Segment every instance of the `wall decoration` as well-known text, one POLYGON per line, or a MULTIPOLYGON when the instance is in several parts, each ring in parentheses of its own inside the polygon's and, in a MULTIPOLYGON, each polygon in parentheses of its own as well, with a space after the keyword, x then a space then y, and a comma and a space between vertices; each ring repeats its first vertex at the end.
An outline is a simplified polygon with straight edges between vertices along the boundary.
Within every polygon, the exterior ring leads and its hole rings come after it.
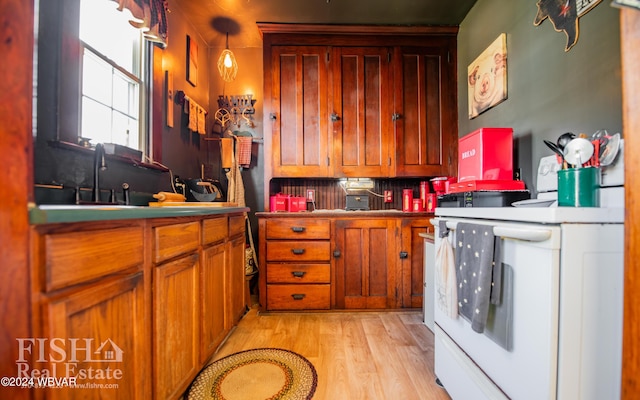
POLYGON ((501 33, 495 41, 476 58, 468 67, 468 93, 469 119, 473 119, 483 112, 504 101, 507 97, 507 60, 506 33, 501 33))
POLYGON ((579 33, 579 26, 578 19, 602 1, 600 0, 539 0, 537 3, 538 11, 534 21, 535 26, 540 25, 545 19, 549 18, 555 30, 559 32, 563 31, 567 37, 567 42, 565 48, 565 52, 569 51, 577 42, 579 33))
POLYGON ((173 127, 174 125, 173 107, 174 103, 173 75, 171 71, 167 70, 165 73, 165 85, 166 91, 165 96, 166 102, 165 101, 166 124, 169 127, 173 127))
POLYGON ((197 86, 198 72, 198 47, 197 42, 187 35, 187 81, 193 85, 193 86, 197 86))

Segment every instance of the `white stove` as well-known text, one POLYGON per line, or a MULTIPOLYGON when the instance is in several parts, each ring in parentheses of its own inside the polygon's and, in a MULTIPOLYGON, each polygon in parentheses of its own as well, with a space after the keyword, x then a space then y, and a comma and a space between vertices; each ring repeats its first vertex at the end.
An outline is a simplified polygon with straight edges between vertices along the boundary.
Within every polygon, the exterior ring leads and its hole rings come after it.
MULTIPOLYGON (((437 208, 434 223, 436 230, 435 248, 440 247, 439 226, 441 220, 450 231, 449 238, 455 245, 457 225, 464 222, 492 226, 495 237, 502 245, 502 274, 499 278, 503 287, 503 299, 499 305, 489 309, 491 318, 484 333, 476 333, 464 317, 450 318, 436 303, 434 315, 435 323, 435 373, 453 399, 599 399, 620 397, 623 297, 624 213, 623 162, 620 156, 616 164, 603 169, 600 207, 580 208, 550 206, 537 208, 534 201, 525 207, 473 208, 437 208)), ((554 198, 557 189, 555 157, 542 158, 538 179, 538 199, 554 198)))

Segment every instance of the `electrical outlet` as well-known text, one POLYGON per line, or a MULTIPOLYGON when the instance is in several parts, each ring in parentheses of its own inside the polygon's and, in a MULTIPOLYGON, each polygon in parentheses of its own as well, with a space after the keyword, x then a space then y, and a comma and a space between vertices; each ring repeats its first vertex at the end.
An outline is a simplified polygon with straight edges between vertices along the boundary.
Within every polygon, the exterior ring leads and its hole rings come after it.
POLYGON ((307 203, 308 202, 315 202, 315 190, 313 189, 307 189, 306 194, 307 203))

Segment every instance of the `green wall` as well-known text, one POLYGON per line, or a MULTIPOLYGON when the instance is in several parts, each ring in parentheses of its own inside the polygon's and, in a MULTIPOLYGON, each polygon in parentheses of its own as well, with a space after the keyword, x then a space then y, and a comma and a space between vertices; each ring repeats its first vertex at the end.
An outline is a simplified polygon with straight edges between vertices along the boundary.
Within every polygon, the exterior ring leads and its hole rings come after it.
POLYGON ((543 139, 555 141, 560 134, 567 132, 591 134, 599 129, 607 129, 610 133, 621 132, 622 126, 621 71, 619 29, 619 10, 610 6, 608 1, 603 1, 579 19, 579 41, 565 53, 566 34, 555 31, 549 19, 536 26, 532 25, 537 12, 536 1, 512 0, 479 0, 461 24, 458 39, 458 107, 459 137, 481 127, 513 127, 516 146, 514 163, 521 169, 528 188, 534 189, 535 175, 540 157, 554 154, 543 144, 543 139), (467 67, 501 33, 506 33, 508 60, 508 99, 471 120, 468 116, 467 91, 467 67))

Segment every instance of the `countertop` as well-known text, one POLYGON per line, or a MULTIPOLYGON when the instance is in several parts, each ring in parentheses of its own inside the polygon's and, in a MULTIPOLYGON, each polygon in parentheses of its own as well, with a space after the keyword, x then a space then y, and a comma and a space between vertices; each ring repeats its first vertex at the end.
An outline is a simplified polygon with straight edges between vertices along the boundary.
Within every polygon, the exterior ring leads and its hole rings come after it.
POLYGON ((430 233, 419 233, 418 235, 423 238, 433 243, 435 239, 435 236, 433 232, 428 232, 430 233))
POLYGON ((84 205, 80 206, 72 205, 42 205, 38 206, 32 205, 29 209, 29 220, 31 225, 54 223, 59 223, 114 220, 129 219, 179 217, 209 215, 248 212, 250 208, 244 207, 210 207, 206 206, 202 207, 193 206, 185 207, 164 207, 101 205, 84 205))
POLYGON ((320 210, 295 212, 257 212, 255 216, 263 218, 303 218, 326 217, 332 218, 337 217, 412 217, 433 217, 434 213, 420 212, 404 212, 400 210, 383 210, 349 211, 342 209, 318 209, 320 210))

